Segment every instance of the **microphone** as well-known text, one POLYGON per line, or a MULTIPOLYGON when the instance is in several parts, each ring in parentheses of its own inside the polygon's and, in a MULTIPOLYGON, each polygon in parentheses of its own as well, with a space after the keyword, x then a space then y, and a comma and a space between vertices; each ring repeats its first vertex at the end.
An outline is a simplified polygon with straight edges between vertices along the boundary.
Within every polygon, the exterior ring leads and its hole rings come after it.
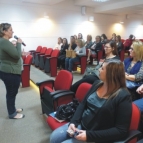
MULTIPOLYGON (((23 46, 27 46, 26 45, 23 41, 22 44, 23 46)), ((15 35, 14 38, 17 39, 19 38, 15 35)))

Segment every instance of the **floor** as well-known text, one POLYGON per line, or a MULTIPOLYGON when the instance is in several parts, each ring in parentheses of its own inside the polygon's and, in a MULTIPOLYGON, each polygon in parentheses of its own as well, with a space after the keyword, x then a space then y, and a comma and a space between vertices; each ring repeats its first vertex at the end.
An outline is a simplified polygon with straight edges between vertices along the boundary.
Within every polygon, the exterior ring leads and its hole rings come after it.
MULTIPOLYGON (((51 132, 51 130, 46 123, 45 120, 46 117, 43 115, 41 115, 41 108, 38 89, 37 89, 33 83, 39 82, 44 80, 51 79, 51 77, 33 66, 31 66, 31 74, 30 74, 32 82, 31 81, 30 87, 26 88, 21 88, 21 86, 20 86, 16 101, 16 107, 19 108, 24 108, 24 109, 23 113, 27 116, 23 119, 18 120, 10 119, 8 117, 6 106, 6 100, 5 96, 6 94, 5 87, 2 81, 0 80, 0 130, 0 143, 49 143, 49 139, 51 132)), ((73 74, 74 80, 73 78, 73 83, 82 78, 82 75, 79 74, 79 72, 74 72, 73 74)))

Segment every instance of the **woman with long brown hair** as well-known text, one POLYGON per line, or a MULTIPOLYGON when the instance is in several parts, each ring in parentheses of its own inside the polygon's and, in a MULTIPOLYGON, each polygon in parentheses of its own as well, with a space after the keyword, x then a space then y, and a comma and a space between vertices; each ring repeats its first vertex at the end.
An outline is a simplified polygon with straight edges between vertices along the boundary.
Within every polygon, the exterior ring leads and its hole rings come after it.
POLYGON ((109 143, 121 140, 127 137, 129 129, 131 119, 132 109, 132 103, 130 94, 126 88, 124 66, 122 62, 118 60, 106 60, 102 66, 99 70, 99 74, 100 80, 97 80, 93 85, 83 100, 78 107, 73 117, 69 123, 60 127, 53 132, 50 139, 50 143, 55 143, 59 142, 64 143, 85 143, 89 142, 96 143, 100 142, 101 143, 109 143), (73 133, 78 132, 78 134, 74 136, 65 131, 69 130, 73 132, 73 133))

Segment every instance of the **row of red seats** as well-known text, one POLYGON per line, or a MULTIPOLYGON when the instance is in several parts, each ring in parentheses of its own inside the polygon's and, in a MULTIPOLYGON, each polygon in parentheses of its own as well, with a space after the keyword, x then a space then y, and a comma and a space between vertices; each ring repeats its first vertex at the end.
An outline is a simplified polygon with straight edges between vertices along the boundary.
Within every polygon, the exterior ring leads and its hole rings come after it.
POLYGON ((43 47, 42 49, 42 46, 38 46, 36 50, 37 51, 32 51, 33 59, 32 64, 33 64, 37 67, 39 67, 39 69, 43 70, 47 73, 49 73, 50 71, 51 76, 56 76, 57 74, 57 59, 59 55, 59 53, 60 51, 55 49, 54 51, 52 48, 43 47))
MULTIPOLYGON (((77 98, 80 103, 92 85, 87 83, 82 83, 78 88, 76 93, 74 94, 73 92, 69 91, 72 84, 72 82, 73 78, 71 73, 65 70, 61 70, 58 74, 55 80, 46 81, 36 84, 39 86, 41 103, 43 115, 45 113, 48 115, 52 112, 56 111, 57 106, 71 102, 73 98, 77 98)), ((120 143, 136 143, 137 139, 137 136, 141 134, 137 129, 138 129, 138 127, 140 119, 140 112, 136 105, 132 104, 132 117, 130 125, 130 130, 128 138, 127 137, 124 141, 120 141, 120 143)), ((59 127, 67 123, 66 121, 65 121, 61 123, 54 119, 53 117, 49 116, 47 118, 47 122, 49 126, 52 130, 54 130, 59 127)), ((116 143, 118 143, 117 141, 116 143)))
POLYGON ((29 87, 30 85, 30 67, 32 63, 32 59, 33 59, 32 55, 27 55, 29 56, 24 55, 22 56, 23 62, 23 70, 21 75, 21 79, 22 87, 29 87))
MULTIPOLYGON (((43 70, 48 73, 49 71, 52 77, 53 75, 53 77, 57 75, 57 59, 59 55, 59 52, 61 51, 57 50, 53 50, 52 48, 48 48, 44 47, 42 49, 42 46, 38 46, 36 50, 37 51, 29 51, 32 53, 33 57, 32 65, 33 64, 35 64, 35 66, 41 68, 39 69, 43 70)), ((77 66, 80 65, 81 65, 81 74, 84 74, 84 72, 86 68, 86 66, 87 56, 83 56, 80 58, 80 62, 78 62, 74 63, 74 65, 73 70, 75 71, 77 70, 77 66)))

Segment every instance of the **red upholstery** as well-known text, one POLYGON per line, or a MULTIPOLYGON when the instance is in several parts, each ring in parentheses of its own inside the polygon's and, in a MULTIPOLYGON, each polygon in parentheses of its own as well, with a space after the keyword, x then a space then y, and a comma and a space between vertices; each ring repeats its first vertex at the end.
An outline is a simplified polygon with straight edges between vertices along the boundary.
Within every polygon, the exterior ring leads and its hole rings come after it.
POLYGON ((56 78, 55 77, 55 81, 53 80, 49 80, 39 83, 35 83, 39 86, 41 101, 42 109, 43 113, 46 113, 48 115, 51 111, 55 110, 57 106, 58 105, 63 104, 68 101, 71 101, 71 97, 70 97, 67 99, 66 97, 60 98, 63 100, 53 100, 54 95, 52 96, 49 95, 54 94, 55 94, 64 92, 69 91, 73 80, 73 76, 72 75, 69 71, 63 70, 61 70, 58 74, 56 78), (48 104, 50 103, 51 105, 48 104), (56 106, 54 106, 55 104, 56 106))
POLYGON ((36 53, 35 58, 35 66, 38 67, 39 65, 40 55, 45 55, 47 48, 48 47, 43 47, 41 51, 39 52, 41 53, 36 53))
POLYGON ((22 55, 23 62, 23 64, 26 58, 26 55, 22 55))
POLYGON ((45 54, 46 55, 40 55, 39 63, 39 67, 42 71, 44 69, 45 61, 46 57, 50 57, 53 50, 52 48, 48 48, 45 54))
POLYGON ((38 46, 35 52, 35 50, 28 51, 32 53, 30 54, 33 55, 32 65, 33 64, 35 63, 35 55, 36 53, 40 53, 41 49, 42 51, 42 46, 38 46))
POLYGON ((33 59, 32 55, 28 55, 25 60, 23 66, 24 69, 23 70, 21 76, 22 87, 29 87, 30 85, 30 66, 32 62, 32 57, 33 59))
POLYGON ((24 64, 29 64, 30 66, 32 62, 32 58, 34 58, 30 55, 28 55, 25 59, 24 64))
POLYGON ((31 50, 28 52, 34 53, 32 52, 37 52, 37 53, 41 51, 42 47, 43 46, 38 46, 36 50, 31 50))
POLYGON ((52 77, 58 76, 57 75, 57 59, 59 55, 59 53, 60 51, 56 49, 52 51, 51 57, 47 57, 47 59, 51 60, 49 61, 50 63, 50 73, 52 77))
POLYGON ((121 39, 122 43, 126 42, 125 41, 125 39, 121 39))
MULTIPOLYGON (((133 103, 132 104, 132 116, 130 126, 130 130, 138 130, 140 119, 140 111, 137 106, 133 103)), ((136 143, 137 142, 137 138, 133 139, 128 143, 136 143)))
POLYGON ((118 56, 120 56, 120 60, 123 61, 124 61, 124 56, 125 52, 124 49, 120 51, 120 55, 118 56))
MULTIPOLYGON (((87 83, 83 83, 78 87, 75 97, 81 102, 84 97, 91 87, 92 85, 87 83)), ((59 127, 67 123, 66 121, 65 121, 61 123, 55 120, 53 117, 49 116, 47 118, 47 122, 49 126, 52 130, 54 130, 59 127)))

